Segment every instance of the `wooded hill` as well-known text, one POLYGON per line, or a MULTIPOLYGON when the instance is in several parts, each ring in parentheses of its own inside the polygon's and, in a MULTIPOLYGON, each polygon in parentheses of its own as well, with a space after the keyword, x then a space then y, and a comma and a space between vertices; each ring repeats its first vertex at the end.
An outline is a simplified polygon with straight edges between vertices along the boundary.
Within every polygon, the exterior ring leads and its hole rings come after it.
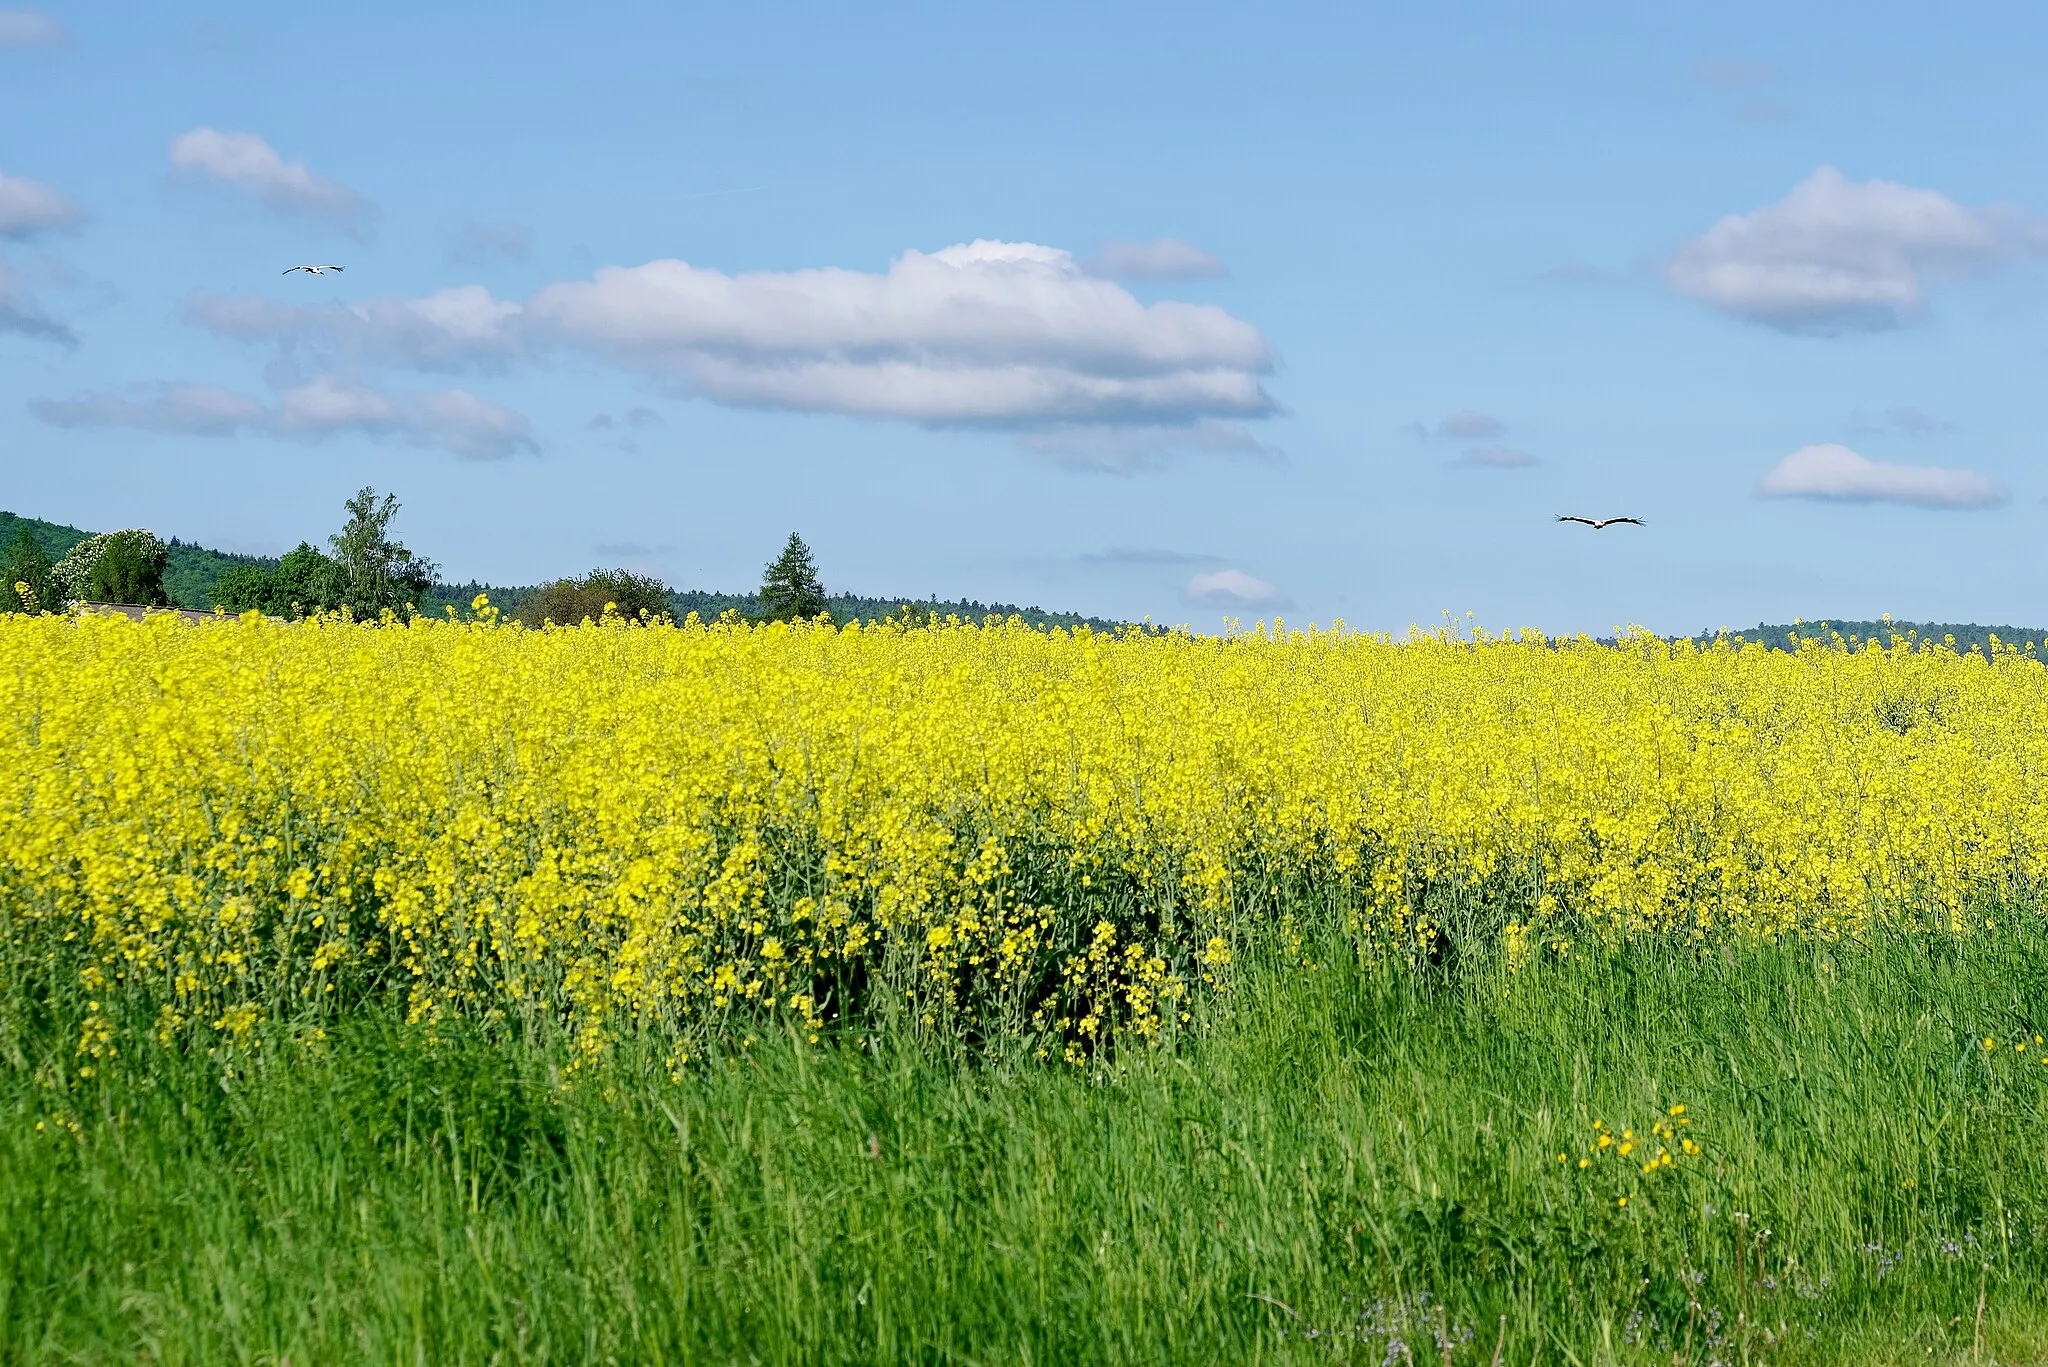
MULTIPOLYGON (((827 595, 828 608, 837 620, 875 620, 899 615, 907 605, 918 617, 931 612, 979 621, 989 615, 1019 617, 1033 626, 1074 628, 1085 625, 1098 632, 1116 632, 1127 624, 1114 620, 1002 603, 984 603, 977 600, 899 599, 840 593, 827 595)), ((222 552, 173 538, 168 540, 169 560, 163 580, 166 593, 177 606, 204 611, 214 607, 213 588, 222 573, 239 565, 275 570, 278 558, 222 552)), ((492 603, 510 617, 538 586, 507 586, 470 582, 459 584, 438 584, 416 604, 421 613, 440 616, 450 604, 465 616, 478 592, 488 594, 492 603)), ((12 545, 25 527, 53 562, 92 533, 80 528, 0 511, 0 550, 12 545)), ((694 590, 670 590, 671 609, 679 622, 691 611, 711 621, 730 609, 748 617, 762 611, 755 594, 694 590)))

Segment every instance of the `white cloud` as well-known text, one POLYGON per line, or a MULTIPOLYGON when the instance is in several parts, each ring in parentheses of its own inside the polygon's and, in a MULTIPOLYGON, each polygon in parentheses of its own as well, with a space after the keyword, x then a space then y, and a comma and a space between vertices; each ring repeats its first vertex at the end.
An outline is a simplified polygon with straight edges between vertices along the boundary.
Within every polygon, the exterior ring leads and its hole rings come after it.
POLYGON ((1437 424, 1436 434, 1441 437, 1459 440, 1493 440, 1504 436, 1508 429, 1499 419, 1484 413, 1466 411, 1448 415, 1437 424))
POLYGON ((1808 445, 1790 454, 1758 482, 1757 493, 1769 497, 1799 497, 1842 502, 1890 502, 1933 508, 1982 508, 2006 502, 2006 492, 1987 477, 1971 470, 1873 461, 1839 444, 1808 445))
POLYGON ((453 388, 423 393, 413 403, 413 422, 416 435, 467 457, 478 459, 497 459, 537 448, 525 416, 488 403, 467 390, 453 388))
POLYGON ((219 185, 252 195, 274 210, 312 214, 359 233, 375 211, 372 205, 348 186, 311 172, 303 161, 288 161, 260 136, 245 132, 225 131, 203 126, 178 136, 170 145, 170 161, 175 168, 219 185))
POLYGON ((0 332, 9 332, 55 342, 67 346, 76 346, 78 335, 67 325, 48 314, 40 305, 4 259, 0 259, 0 332))
POLYGON ((1277 407, 1262 385, 1273 358, 1257 328, 1214 306, 1171 301, 1143 304, 1120 285, 1089 274, 1063 249, 979 240, 933 253, 906 251, 882 274, 832 268, 730 275, 675 260, 601 269, 590 279, 549 284, 525 303, 494 298, 482 285, 457 286, 420 299, 315 306, 197 293, 186 304, 189 318, 218 334, 322 350, 350 362, 428 370, 499 368, 561 348, 579 349, 720 403, 950 424, 1024 428, 1045 436, 1047 452, 1092 468, 1115 467, 1176 447, 1275 455, 1228 420, 1268 416, 1277 407), (1104 454, 1080 451, 1083 428, 1157 429, 1104 454))
POLYGON ((264 426, 270 417, 263 406, 232 392, 208 386, 168 384, 132 390, 128 395, 106 393, 86 395, 68 400, 36 400, 30 407, 39 419, 62 428, 120 426, 165 433, 226 436, 246 428, 264 426))
POLYGON ((324 375, 280 391, 276 421, 281 431, 313 438, 343 432, 386 432, 397 428, 404 419, 399 405, 386 395, 337 376, 324 375))
POLYGON ((1082 473, 1132 475, 1165 467, 1190 454, 1212 454, 1272 462, 1284 461, 1283 452, 1262 442, 1239 423, 1208 419, 1181 425, 1112 426, 1071 424, 1025 434, 1019 440, 1028 451, 1051 458, 1063 468, 1082 473))
POLYGON ((1229 272, 1223 262, 1212 254, 1191 244, 1167 236, 1148 242, 1107 241, 1097 256, 1085 264, 1090 273, 1109 278, 1160 280, 1184 280, 1225 277, 1229 272))
POLYGON ((212 332, 245 340, 300 343, 329 348, 350 360, 429 371, 501 368, 522 353, 521 305, 495 299, 481 285, 446 288, 419 299, 380 299, 349 305, 295 306, 253 295, 224 296, 196 290, 186 301, 186 317, 212 332))
POLYGON ((1233 568, 1194 574, 1184 586, 1183 597, 1189 603, 1196 606, 1229 609, 1291 607, 1291 599, 1277 586, 1233 568))
POLYGON ((82 218, 81 212, 70 199, 49 185, 0 172, 0 237, 20 239, 73 226, 82 218))
POLYGON ((1467 468, 1502 469, 1532 467, 1540 463, 1535 456, 1523 451, 1503 446, 1469 449, 1451 465, 1467 468))
POLYGON ((38 10, 0 10, 0 47, 46 45, 64 41, 70 36, 63 25, 52 16, 38 10))
POLYGON ((1213 306, 1167 301, 1146 305, 1112 282, 1090 276, 1063 249, 983 240, 934 252, 906 251, 882 275, 834 268, 730 276, 673 259, 599 270, 591 280, 548 285, 528 305, 528 326, 550 341, 577 346, 726 403, 912 420, 929 424, 1183 423, 1204 417, 1263 417, 1275 407, 1260 382, 1273 363, 1258 329, 1213 306))
POLYGON ((30 408, 42 420, 61 427, 127 427, 156 432, 225 437, 247 431, 311 442, 346 435, 399 438, 417 445, 437 445, 469 458, 494 459, 535 448, 527 419, 458 388, 430 391, 400 400, 339 377, 327 375, 281 390, 273 408, 229 391, 207 386, 164 384, 121 393, 88 394, 67 400, 37 400, 30 408))
POLYGON ((1738 317, 1788 330, 1883 329, 1907 323, 1923 311, 1929 284, 1984 273, 2048 242, 2039 224, 2008 211, 1966 208, 1938 193, 1881 180, 1851 183, 1832 167, 1821 166, 1777 203, 1749 213, 1726 216, 1701 236, 1683 243, 1666 266, 1667 279, 1678 291, 1738 317))

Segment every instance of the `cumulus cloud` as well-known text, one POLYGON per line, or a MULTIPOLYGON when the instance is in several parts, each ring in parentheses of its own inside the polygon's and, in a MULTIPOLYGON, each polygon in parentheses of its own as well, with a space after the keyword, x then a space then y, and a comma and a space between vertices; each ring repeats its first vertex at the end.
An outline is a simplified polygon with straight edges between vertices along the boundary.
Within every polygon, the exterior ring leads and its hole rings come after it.
POLYGON ((353 233, 360 234, 374 215, 374 207, 357 192, 336 181, 310 171, 303 161, 288 161, 263 138, 253 133, 219 130, 205 125, 178 136, 170 145, 170 161, 178 171, 254 197, 272 209, 324 218, 353 233))
POLYGON ((1090 273, 1109 278, 1156 280, 1184 280, 1225 277, 1229 271, 1221 260, 1203 249, 1170 237, 1162 237, 1149 242, 1107 241, 1097 256, 1085 264, 1090 273))
POLYGON ((164 433, 223 436, 267 424, 269 415, 262 405, 223 389, 200 385, 168 384, 135 389, 125 394, 105 393, 86 395, 67 400, 36 400, 30 410, 43 421, 65 428, 119 426, 164 433))
POLYGON ((478 459, 500 459, 519 452, 537 450, 526 417, 490 403, 464 389, 452 388, 422 393, 413 403, 412 422, 418 436, 467 457, 478 459))
POLYGON ((495 224, 468 222, 459 229, 450 242, 446 255, 448 264, 478 266, 503 261, 524 261, 532 250, 534 234, 530 228, 516 223, 495 224))
POLYGON ((1504 446, 1491 446, 1468 450, 1450 464, 1465 468, 1494 469, 1527 468, 1539 464, 1537 458, 1526 452, 1504 446))
POLYGON ((1437 424, 1436 433, 1439 437, 1458 440, 1494 440, 1506 435, 1507 428, 1499 419, 1484 413, 1465 411, 1448 415, 1437 424))
POLYGON ((1877 330, 1899 326, 1923 313, 1928 286, 1941 281, 1983 274, 2048 243, 2040 224, 2007 210, 1967 208, 1934 191, 1881 180, 1853 183, 1832 167, 1821 166, 1778 202, 1748 214, 1727 215, 1702 235, 1682 244, 1666 266, 1667 279, 1676 290, 1740 318, 1791 331, 1877 330))
POLYGON ((1272 462, 1285 460, 1280 450, 1264 443, 1240 424, 1211 419, 1180 425, 1103 426, 1069 425, 1023 435, 1020 444, 1035 454, 1048 457, 1064 468, 1082 473, 1135 474, 1161 468, 1189 454, 1212 454, 1272 462))
POLYGON ((1038 450, 1081 468, 1140 468, 1173 451, 1196 449, 1275 457, 1236 422, 1277 411, 1263 384, 1274 363, 1259 329, 1217 307, 1179 301, 1141 302, 1119 284, 1089 273, 1065 250, 1031 244, 979 241, 934 252, 906 251, 882 274, 834 268, 729 275, 676 260, 601 269, 588 279, 553 283, 524 302, 494 298, 482 285, 457 286, 426 297, 314 306, 200 292, 187 299, 188 319, 219 334, 316 353, 319 364, 389 365, 425 370, 498 369, 563 348, 585 352, 684 392, 728 404, 906 420, 931 425, 979 425, 1022 430, 1040 439, 1038 450), (1131 429, 1126 437, 1096 440, 1106 429, 1131 429))
POLYGON ((1757 493, 1767 497, 1797 497, 1840 502, 1889 502, 1932 508, 1963 509, 1995 506, 2006 501, 2007 493, 1986 476, 1964 469, 1873 461, 1842 445, 1822 444, 1806 446, 1790 454, 1758 482, 1757 493))
POLYGON ((73 226, 82 218, 81 212, 70 199, 49 185, 0 172, 0 236, 19 240, 73 226))
POLYGON ((1230 609, 1287 608, 1293 601, 1277 586, 1235 568, 1194 574, 1181 591, 1185 600, 1193 606, 1230 609))
POLYGON ((729 275, 676 260, 601 269, 589 280, 548 285, 527 306, 528 328, 549 342, 579 347, 724 403, 902 419, 931 424, 1183 423, 1206 417, 1242 418, 1268 415, 1275 406, 1261 384, 1273 363, 1258 329, 1213 306, 1171 301, 1145 305, 1115 283, 1088 275, 1067 251, 1032 244, 982 241, 929 253, 907 250, 882 275, 834 268, 729 275))
POLYGON ((276 406, 268 406, 226 390, 208 386, 173 384, 140 387, 123 393, 104 392, 63 400, 37 400, 30 408, 42 420, 61 427, 126 427, 163 433, 225 437, 247 432, 311 441, 346 435, 398 438, 419 445, 438 445, 467 457, 492 460, 535 448, 526 418, 460 389, 430 391, 401 400, 337 376, 327 375, 280 390, 276 406))
POLYGON ((46 13, 36 10, 0 10, 0 47, 46 45, 65 41, 70 35, 60 22, 46 13))
POLYGON ((521 305, 493 298, 483 286, 471 285, 444 289, 419 299, 379 299, 355 304, 311 306, 286 304, 255 295, 225 296, 197 290, 185 301, 187 319, 215 333, 244 340, 313 345, 354 361, 429 371, 500 369, 523 352, 521 305))

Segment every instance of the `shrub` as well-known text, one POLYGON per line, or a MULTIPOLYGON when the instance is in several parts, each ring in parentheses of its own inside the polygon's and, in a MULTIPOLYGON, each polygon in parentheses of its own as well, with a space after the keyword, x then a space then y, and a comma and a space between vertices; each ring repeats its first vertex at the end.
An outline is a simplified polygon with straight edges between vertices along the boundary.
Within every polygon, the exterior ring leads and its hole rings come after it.
POLYGON ((586 620, 601 620, 608 604, 622 617, 656 619, 670 614, 669 591, 659 579, 622 570, 595 569, 582 578, 564 578, 542 586, 519 608, 518 617, 527 626, 555 625, 572 626, 586 620))
POLYGON ((161 581, 169 556, 166 545, 146 529, 131 529, 93 536, 73 547, 50 571, 55 586, 64 598, 157 607, 169 603, 161 581))

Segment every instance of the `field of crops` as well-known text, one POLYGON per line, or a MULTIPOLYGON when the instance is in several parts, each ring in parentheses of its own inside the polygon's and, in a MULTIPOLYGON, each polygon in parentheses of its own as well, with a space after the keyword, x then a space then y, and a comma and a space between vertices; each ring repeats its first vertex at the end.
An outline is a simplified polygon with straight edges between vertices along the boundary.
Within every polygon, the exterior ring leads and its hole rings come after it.
POLYGON ((445 1360, 725 1359, 744 1342, 759 1360, 1399 1360, 1395 1351, 1523 1361, 1817 1360, 2030 1350, 2048 1248, 2048 674, 2029 651, 1722 647, 1256 631, 1227 638, 1040 632, 1015 623, 520 628, 478 618, 395 625, 0 617, 0 1049, 9 1077, 0 1186, 0 1339, 82 1357, 273 1361, 289 1350, 445 1360), (291 1261, 288 1207, 311 1245, 376 1245, 380 1264, 314 1273, 291 1261), (1073 1196, 998 1229, 1007 1200, 1064 1172, 1073 1196), (577 1259, 619 1256, 619 1222, 676 1239, 598 1274, 577 1259), (384 1196, 365 1220, 332 1182, 284 1197, 301 1166, 384 1196), (196 1283, 168 1250, 198 1243, 241 1271, 196 1283), (603 1284, 640 1307, 578 1341, 577 1316, 606 1318, 603 1284), (120 1179, 139 1162, 182 1199, 158 1204, 120 1179), (514 1263, 527 1282, 448 1309, 514 1263), (901 1190, 874 1177, 898 1154, 922 1175, 901 1190), (529 1209, 552 1181, 593 1204, 529 1209), (881 1263, 927 1269, 890 1296, 881 1263), (573 1297, 536 1269, 581 1266, 573 1297))

